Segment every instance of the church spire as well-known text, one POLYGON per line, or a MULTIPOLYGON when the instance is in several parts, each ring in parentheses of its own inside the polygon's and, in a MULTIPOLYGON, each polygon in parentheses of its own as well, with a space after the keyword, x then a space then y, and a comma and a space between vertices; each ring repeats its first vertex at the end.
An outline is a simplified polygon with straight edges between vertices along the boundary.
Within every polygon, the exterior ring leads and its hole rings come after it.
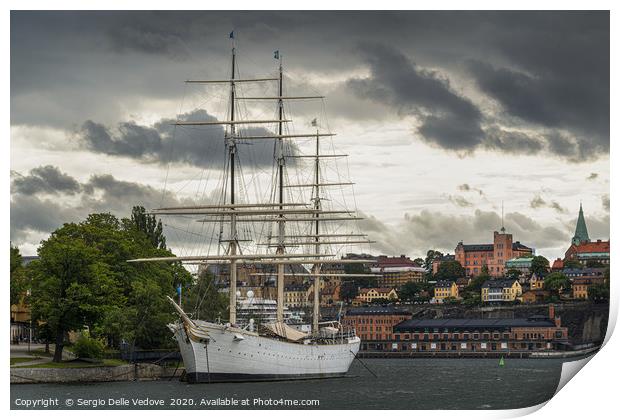
POLYGON ((575 234, 572 240, 572 244, 578 245, 581 243, 590 241, 586 225, 582 207, 580 202, 580 208, 576 226, 575 234))

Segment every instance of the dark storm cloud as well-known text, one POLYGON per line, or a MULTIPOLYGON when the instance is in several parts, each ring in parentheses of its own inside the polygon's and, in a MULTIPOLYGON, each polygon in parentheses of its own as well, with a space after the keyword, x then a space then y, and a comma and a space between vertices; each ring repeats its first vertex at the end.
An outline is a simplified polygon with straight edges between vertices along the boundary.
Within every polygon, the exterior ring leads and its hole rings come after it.
POLYGON ((417 130, 429 142, 444 148, 458 150, 475 148, 482 140, 483 133, 480 124, 482 115, 479 109, 470 101, 454 92, 450 86, 449 81, 436 72, 420 68, 400 51, 385 45, 375 44, 361 44, 358 49, 370 68, 371 77, 348 80, 348 86, 360 97, 386 103, 395 107, 403 114, 414 114, 422 121, 417 130))
MULTIPOLYGON (((109 174, 92 175, 87 182, 81 184, 73 178, 63 173, 57 168, 44 166, 30 170, 29 174, 37 174, 37 182, 27 184, 23 182, 23 178, 13 173, 11 201, 11 241, 20 244, 32 233, 49 233, 68 222, 76 222, 85 218, 88 214, 98 212, 110 212, 120 217, 127 217, 134 205, 141 205, 148 209, 165 206, 195 205, 195 201, 190 199, 181 199, 169 191, 163 191, 144 184, 119 180, 109 174), (54 188, 49 187, 60 173, 65 180, 54 188), (42 192, 53 194, 55 199, 46 199, 35 195, 42 192), (75 195, 78 200, 63 200, 68 195, 75 195), (73 188, 65 188, 70 184, 73 188), (45 190, 39 186, 44 184, 45 190)), ((207 202, 211 197, 203 197, 207 202)))
POLYGON ((11 231, 10 235, 12 244, 20 245, 28 237, 29 233, 49 233, 61 226, 64 222, 75 220, 80 217, 81 213, 78 209, 73 208, 70 206, 64 206, 56 200, 42 199, 33 195, 15 194, 11 196, 10 211, 10 217, 11 231))
POLYGON ((372 101, 351 102, 350 93, 342 87, 331 87, 335 98, 330 107, 333 117, 352 121, 394 118, 390 109, 376 106, 383 103, 405 115, 415 115, 419 124, 417 129, 425 142, 466 156, 480 148, 515 154, 531 154, 546 151, 565 160, 576 161, 609 154, 609 12, 439 12, 435 11, 389 12, 163 12, 121 12, 13 12, 11 16, 11 123, 68 128, 88 119, 112 126, 123 119, 122 114, 150 99, 181 100, 183 93, 178 82, 184 75, 220 76, 228 70, 228 31, 236 29, 241 64, 252 63, 243 70, 263 74, 274 70, 271 52, 278 48, 286 57, 287 70, 302 76, 310 71, 330 77, 356 71, 366 64, 372 75, 341 84, 372 101), (492 100, 496 107, 483 106, 478 102, 480 93, 492 100))
POLYGON ((30 195, 38 193, 57 193, 59 192, 73 195, 81 191, 81 187, 78 181, 74 178, 60 171, 58 167, 49 165, 38 167, 30 170, 28 175, 24 176, 14 171, 10 174, 12 178, 11 187, 12 192, 30 195))
MULTIPOLYGON (((83 124, 78 136, 81 145, 91 151, 108 155, 128 157, 149 163, 160 163, 179 162, 200 167, 208 167, 209 165, 220 164, 225 161, 224 130, 221 126, 211 126, 204 128, 174 126, 175 119, 163 119, 151 126, 143 126, 131 121, 119 123, 115 130, 89 120, 83 124)), ((254 164, 260 166, 270 166, 273 162, 274 142, 267 140, 258 140, 241 143, 237 147, 245 150, 249 160, 254 164)), ((180 116, 180 121, 217 121, 204 110, 195 110, 180 116)), ((262 128, 249 128, 240 131, 240 135, 270 135, 270 132, 262 128)))

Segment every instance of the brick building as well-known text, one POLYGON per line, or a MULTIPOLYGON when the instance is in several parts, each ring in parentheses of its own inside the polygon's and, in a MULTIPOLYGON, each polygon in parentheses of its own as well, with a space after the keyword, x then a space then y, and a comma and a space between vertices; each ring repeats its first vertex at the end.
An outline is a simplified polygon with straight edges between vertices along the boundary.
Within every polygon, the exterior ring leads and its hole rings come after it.
POLYGON ((535 250, 520 243, 519 241, 513 242, 512 234, 505 233, 505 229, 502 227, 501 232, 494 231, 493 243, 489 244, 476 244, 472 245, 459 242, 455 250, 455 260, 459 262, 465 269, 468 276, 475 276, 480 274, 483 266, 487 266, 491 276, 496 277, 500 277, 504 275, 506 262, 511 259, 533 254, 535 250))
POLYGON ((367 306, 348 309, 342 321, 344 326, 355 328, 356 333, 363 341, 376 340, 390 340, 392 336, 392 327, 412 317, 409 311, 389 305, 384 306, 367 306))
POLYGON ((561 318, 556 318, 554 309, 551 304, 548 317, 533 316, 529 318, 493 319, 412 319, 406 320, 394 326, 392 342, 379 347, 384 350, 415 352, 460 352, 464 353, 491 352, 530 351, 555 349, 564 344, 568 341, 568 329, 561 326, 561 318))

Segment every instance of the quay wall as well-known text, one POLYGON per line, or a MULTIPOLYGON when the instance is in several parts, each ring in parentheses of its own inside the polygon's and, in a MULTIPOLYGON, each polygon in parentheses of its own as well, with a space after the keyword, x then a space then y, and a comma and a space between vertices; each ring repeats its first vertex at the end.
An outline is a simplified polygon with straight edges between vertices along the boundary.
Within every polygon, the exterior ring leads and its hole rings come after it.
POLYGON ((154 364, 141 363, 110 367, 60 368, 34 368, 23 367, 10 369, 10 384, 29 383, 78 383, 101 382, 129 381, 144 380, 153 380, 176 377, 180 377, 184 371, 184 368, 178 368, 175 373, 175 368, 158 366, 154 364))

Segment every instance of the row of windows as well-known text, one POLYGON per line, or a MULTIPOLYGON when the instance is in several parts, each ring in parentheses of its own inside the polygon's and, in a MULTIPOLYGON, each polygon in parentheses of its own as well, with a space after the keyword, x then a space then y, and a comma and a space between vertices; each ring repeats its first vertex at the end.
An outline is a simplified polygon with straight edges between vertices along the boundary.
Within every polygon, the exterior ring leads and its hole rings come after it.
POLYGON ((497 340, 501 338, 508 339, 512 336, 510 332, 501 333, 483 333, 482 335, 478 333, 473 333, 471 336, 470 333, 455 333, 451 334, 447 333, 439 334, 432 334, 432 336, 427 333, 413 333, 395 334, 394 336, 396 340, 401 340, 401 336, 403 340, 427 340, 431 339, 436 340, 442 339, 444 340, 453 339, 460 340, 458 339, 469 340, 470 338, 477 340, 481 338, 484 339, 493 339, 497 340))

